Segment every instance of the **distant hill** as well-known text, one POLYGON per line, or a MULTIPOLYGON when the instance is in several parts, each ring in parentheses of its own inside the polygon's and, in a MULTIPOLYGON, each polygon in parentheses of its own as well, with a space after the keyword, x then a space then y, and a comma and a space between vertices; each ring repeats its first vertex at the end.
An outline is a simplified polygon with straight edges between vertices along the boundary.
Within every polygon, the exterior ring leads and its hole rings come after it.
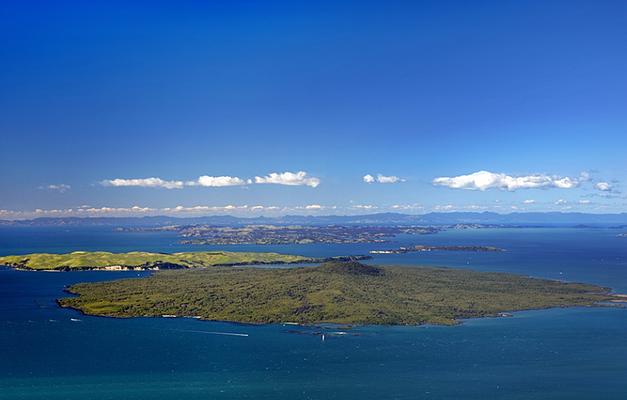
POLYGON ((415 215, 395 213, 382 213, 362 215, 348 215, 306 216, 292 215, 277 217, 265 217, 243 218, 232 216, 217 215, 213 216, 191 217, 152 216, 140 217, 95 217, 81 218, 77 217, 41 218, 14 221, 0 220, 0 226, 102 226, 125 227, 155 227, 171 225, 185 225, 206 224, 220 226, 234 226, 252 224, 269 224, 286 225, 291 224, 308 225, 351 224, 374 225, 444 225, 467 224, 536 226, 618 226, 627 225, 627 213, 611 214, 598 214, 547 212, 535 212, 502 214, 491 212, 452 212, 450 213, 430 213, 419 215, 415 215))

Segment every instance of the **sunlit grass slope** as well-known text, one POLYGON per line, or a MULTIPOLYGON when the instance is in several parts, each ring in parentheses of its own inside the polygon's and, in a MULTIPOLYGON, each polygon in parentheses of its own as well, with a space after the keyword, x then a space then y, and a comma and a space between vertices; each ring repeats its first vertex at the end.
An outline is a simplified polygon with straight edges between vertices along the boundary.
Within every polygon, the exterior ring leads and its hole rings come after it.
POLYGON ((139 252, 118 253, 102 252, 86 252, 78 251, 65 254, 56 254, 40 253, 0 257, 0 265, 8 265, 21 268, 37 270, 45 270, 104 269, 113 267, 142 268, 160 267, 169 268, 183 268, 204 267, 218 265, 256 264, 271 263, 291 263, 312 261, 312 258, 274 253, 238 252, 187 252, 167 254, 163 253, 139 252))

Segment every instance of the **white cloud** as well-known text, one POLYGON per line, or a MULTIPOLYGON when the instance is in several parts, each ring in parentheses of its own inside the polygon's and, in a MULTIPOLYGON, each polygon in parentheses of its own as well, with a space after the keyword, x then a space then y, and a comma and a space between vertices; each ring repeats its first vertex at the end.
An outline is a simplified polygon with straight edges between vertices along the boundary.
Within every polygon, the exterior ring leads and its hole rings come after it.
POLYGON ((488 209, 488 207, 484 205, 470 204, 472 205, 468 205, 461 207, 462 209, 471 210, 484 210, 488 209))
POLYGON ((421 210, 425 207, 419 204, 396 204, 391 206, 391 209, 396 210, 405 210, 407 211, 412 210, 421 210))
POLYGON ((377 174, 376 178, 373 176, 369 174, 365 175, 362 179, 365 183, 371 184, 369 183, 375 183, 375 182, 383 184, 388 184, 395 183, 404 182, 405 180, 397 176, 386 176, 381 174, 377 174))
POLYGON ((551 176, 542 174, 538 174, 519 176, 512 176, 501 173, 495 173, 487 171, 479 171, 468 175, 463 175, 452 177, 438 177, 433 180, 433 185, 444 186, 457 189, 479 190, 484 191, 488 189, 495 188, 504 190, 513 191, 520 189, 547 188, 555 188, 570 189, 578 186, 584 177, 578 178, 551 176))
POLYGON ((568 203, 568 201, 563 199, 559 199, 553 204, 558 205, 564 205, 568 203))
POLYGON ((523 201, 523 204, 534 204, 536 201, 533 199, 527 199, 523 201))
POLYGON ((244 185, 252 182, 248 181, 248 182, 238 177, 224 176, 210 176, 204 175, 199 177, 196 181, 187 182, 188 187, 189 186, 218 187, 235 186, 239 186, 244 185))
POLYGON ((179 189, 183 188, 184 184, 182 181, 168 181, 160 178, 152 177, 151 178, 129 179, 123 179, 119 178, 115 179, 101 181, 101 184, 105 186, 124 187, 143 187, 156 188, 175 189, 179 189))
POLYGON ((320 179, 315 177, 311 177, 307 176, 307 173, 303 171, 300 171, 295 173, 290 172, 276 173, 271 173, 263 177, 257 176, 255 178, 255 183, 260 184, 274 184, 296 186, 300 185, 304 185, 316 188, 320 183, 320 179))
POLYGON ((605 192, 609 192, 613 191, 613 186, 611 183, 607 182, 597 182, 594 187, 597 189, 597 190, 605 192))
POLYGON ((450 211, 454 209, 455 208, 452 204, 449 204, 445 205, 436 205, 434 208, 435 211, 450 211))
POLYGON ((591 204, 591 201, 586 199, 582 200, 578 200, 580 201, 578 203, 582 205, 587 205, 591 204))
POLYGON ((401 178, 397 176, 388 176, 380 175, 381 174, 377 175, 377 180, 378 182, 383 184, 404 182, 404 179, 401 178))
POLYGON ((374 205, 354 205, 351 207, 355 209, 366 210, 370 210, 377 209, 378 207, 374 205))
POLYGON ((246 205, 242 205, 238 206, 234 205, 216 206, 196 205, 198 206, 184 206, 180 205, 172 208, 162 208, 160 211, 167 213, 176 213, 174 214, 183 213, 189 214, 198 213, 221 212, 247 211, 251 208, 246 205))
POLYGON ((364 176, 362 178, 365 183, 373 183, 375 182, 375 178, 372 175, 368 174, 364 176))
POLYGON ((472 204, 460 205, 448 204, 443 205, 436 205, 432 207, 433 211, 441 212, 452 211, 456 212, 467 211, 474 211, 472 212, 483 211, 493 209, 500 209, 503 207, 499 205, 488 206, 490 205, 472 204))
POLYGON ((44 189, 56 191, 63 193, 71 189, 71 186, 66 184, 49 184, 51 185, 43 186, 39 187, 39 189, 44 189))
POLYGON ((323 207, 321 205, 317 204, 312 204, 305 206, 305 209, 310 210, 321 210, 323 207))
POLYGON ((252 212, 267 211, 273 211, 278 210, 281 208, 277 206, 272 206, 254 205, 256 206, 252 206, 248 207, 248 210, 252 212))
POLYGON ((552 177, 542 176, 542 178, 545 182, 540 184, 544 185, 543 186, 560 188, 564 189, 568 189, 576 187, 580 184, 578 180, 579 179, 566 177, 562 178, 558 178, 552 177))

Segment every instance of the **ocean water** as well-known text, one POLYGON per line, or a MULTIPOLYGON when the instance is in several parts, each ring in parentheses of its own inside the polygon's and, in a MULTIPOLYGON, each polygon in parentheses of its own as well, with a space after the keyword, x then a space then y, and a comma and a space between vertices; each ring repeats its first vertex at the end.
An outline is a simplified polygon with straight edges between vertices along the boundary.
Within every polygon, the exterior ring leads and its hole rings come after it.
MULTIPOLYGON (((363 327, 347 330, 331 326, 310 328, 276 325, 261 326, 164 318, 116 319, 83 316, 74 311, 58 308, 54 300, 65 295, 62 289, 71 283, 142 276, 146 273, 93 271, 60 273, 27 272, 1 268, 0 273, 0 399, 408 399, 627 399, 627 309, 617 307, 575 308, 517 312, 513 317, 468 320, 456 327, 363 327)), ((443 265, 600 284, 627 294, 627 239, 617 237, 618 231, 609 229, 495 229, 452 231, 417 237, 402 237, 388 244, 277 246, 180 246, 175 235, 167 233, 122 233, 103 228, 0 228, 0 254, 86 250, 128 251, 133 250, 174 251, 215 249, 277 251, 316 256, 363 254, 373 249, 393 248, 406 244, 494 245, 507 249, 502 253, 429 252, 378 256, 370 262, 405 265, 443 265)))

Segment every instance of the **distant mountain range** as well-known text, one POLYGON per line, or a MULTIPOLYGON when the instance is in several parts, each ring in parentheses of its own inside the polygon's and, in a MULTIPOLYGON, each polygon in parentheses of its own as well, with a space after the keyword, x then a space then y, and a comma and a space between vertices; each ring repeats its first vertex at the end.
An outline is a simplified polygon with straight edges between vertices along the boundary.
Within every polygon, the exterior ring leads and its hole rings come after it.
POLYGON ((582 213, 538 212, 501 214, 490 212, 452 212, 450 213, 431 213, 419 215, 414 215, 395 213, 379 213, 375 214, 339 216, 335 215, 321 216, 304 216, 292 215, 277 217, 265 217, 243 218, 232 216, 175 217, 167 216, 125 217, 93 217, 81 218, 77 217, 41 218, 14 221, 0 220, 0 226, 104 226, 127 227, 154 227, 172 225, 189 225, 204 224, 220 226, 238 226, 250 224, 267 224, 286 225, 290 224, 305 225, 353 224, 370 225, 444 225, 467 224, 533 226, 575 226, 580 225, 603 226, 627 226, 627 213, 611 214, 588 214, 582 213))

